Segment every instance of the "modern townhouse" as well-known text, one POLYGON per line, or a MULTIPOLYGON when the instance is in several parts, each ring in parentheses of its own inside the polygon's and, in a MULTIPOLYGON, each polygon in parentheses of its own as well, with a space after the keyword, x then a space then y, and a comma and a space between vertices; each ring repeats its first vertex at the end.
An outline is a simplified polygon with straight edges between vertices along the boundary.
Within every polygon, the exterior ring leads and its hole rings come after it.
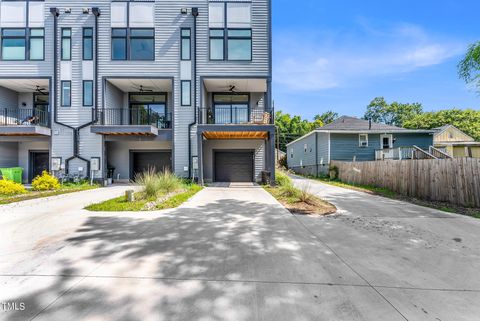
POLYGON ((100 179, 131 180, 138 173, 150 167, 171 170, 181 177, 193 177, 202 182, 258 181, 265 170, 274 174, 274 132, 271 90, 271 0, 244 0, 240 1, 202 0, 113 1, 107 0, 85 1, 34 0, 14 1, 0 0, 1 59, 0 64, 0 167, 21 167, 25 170, 23 179, 26 183, 46 168, 58 175, 75 175, 100 179))

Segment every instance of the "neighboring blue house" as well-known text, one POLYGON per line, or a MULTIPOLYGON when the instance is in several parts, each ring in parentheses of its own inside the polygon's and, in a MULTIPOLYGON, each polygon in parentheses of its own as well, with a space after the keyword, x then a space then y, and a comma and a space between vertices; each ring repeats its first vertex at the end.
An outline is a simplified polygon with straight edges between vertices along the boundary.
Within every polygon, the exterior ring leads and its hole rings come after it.
POLYGON ((287 145, 287 153, 288 167, 298 173, 313 175, 327 173, 330 162, 334 160, 341 161, 369 161, 391 159, 436 158, 431 154, 432 150, 434 130, 413 130, 373 122, 353 117, 343 116, 332 123, 318 129, 292 142, 287 145))

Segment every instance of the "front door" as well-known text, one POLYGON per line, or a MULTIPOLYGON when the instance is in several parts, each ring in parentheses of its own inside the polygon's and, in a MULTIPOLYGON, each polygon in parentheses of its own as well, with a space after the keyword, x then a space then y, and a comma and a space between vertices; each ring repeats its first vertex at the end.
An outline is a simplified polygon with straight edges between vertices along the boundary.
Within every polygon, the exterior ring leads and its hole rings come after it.
POLYGON ((380 140, 381 138, 381 148, 383 151, 384 158, 390 159, 388 158, 393 158, 393 139, 392 135, 381 135, 380 140))
POLYGON ((49 171, 49 154, 48 152, 40 151, 30 151, 30 162, 29 181, 33 180, 36 177, 42 174, 43 171, 49 171))

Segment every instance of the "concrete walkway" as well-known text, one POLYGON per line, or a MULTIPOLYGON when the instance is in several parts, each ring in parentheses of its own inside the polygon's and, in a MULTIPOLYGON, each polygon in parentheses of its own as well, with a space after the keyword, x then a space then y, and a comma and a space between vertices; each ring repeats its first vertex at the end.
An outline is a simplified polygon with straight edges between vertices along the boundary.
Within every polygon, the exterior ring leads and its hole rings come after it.
POLYGON ((383 211, 399 217, 367 228, 356 225, 355 220, 388 220, 377 213, 366 216, 349 211, 350 201, 362 206, 363 194, 342 195, 340 191, 319 185, 314 189, 326 194, 342 208, 342 215, 329 217, 293 216, 260 187, 206 188, 178 209, 144 213, 91 213, 81 209, 88 201, 105 197, 104 190, 85 192, 81 202, 77 194, 45 201, 33 208, 28 203, 6 208, 0 207, 0 230, 2 234, 0 249, 0 302, 25 303, 25 311, 0 311, 1 320, 277 320, 438 320, 476 320, 479 314, 479 279, 472 273, 479 270, 478 240, 480 228, 476 221, 451 215, 442 226, 433 226, 427 244, 413 211, 423 211, 384 201, 383 211), (440 229, 447 229, 448 237, 440 237, 440 229), (461 241, 452 240, 452 232, 461 241), (418 251, 427 255, 424 260, 418 251))

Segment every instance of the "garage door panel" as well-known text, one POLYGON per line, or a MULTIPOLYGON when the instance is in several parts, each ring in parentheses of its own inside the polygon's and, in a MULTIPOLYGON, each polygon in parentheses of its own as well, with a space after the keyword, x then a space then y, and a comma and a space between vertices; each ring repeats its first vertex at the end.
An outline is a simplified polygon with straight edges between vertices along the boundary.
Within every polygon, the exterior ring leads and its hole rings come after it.
POLYGON ((156 172, 160 172, 166 170, 171 171, 171 164, 172 152, 132 152, 132 179, 137 174, 144 172, 150 169, 154 168, 156 172))
POLYGON ((215 152, 215 181, 220 182, 252 182, 254 174, 254 159, 253 161, 254 153, 251 151, 232 151, 218 152, 215 152))

